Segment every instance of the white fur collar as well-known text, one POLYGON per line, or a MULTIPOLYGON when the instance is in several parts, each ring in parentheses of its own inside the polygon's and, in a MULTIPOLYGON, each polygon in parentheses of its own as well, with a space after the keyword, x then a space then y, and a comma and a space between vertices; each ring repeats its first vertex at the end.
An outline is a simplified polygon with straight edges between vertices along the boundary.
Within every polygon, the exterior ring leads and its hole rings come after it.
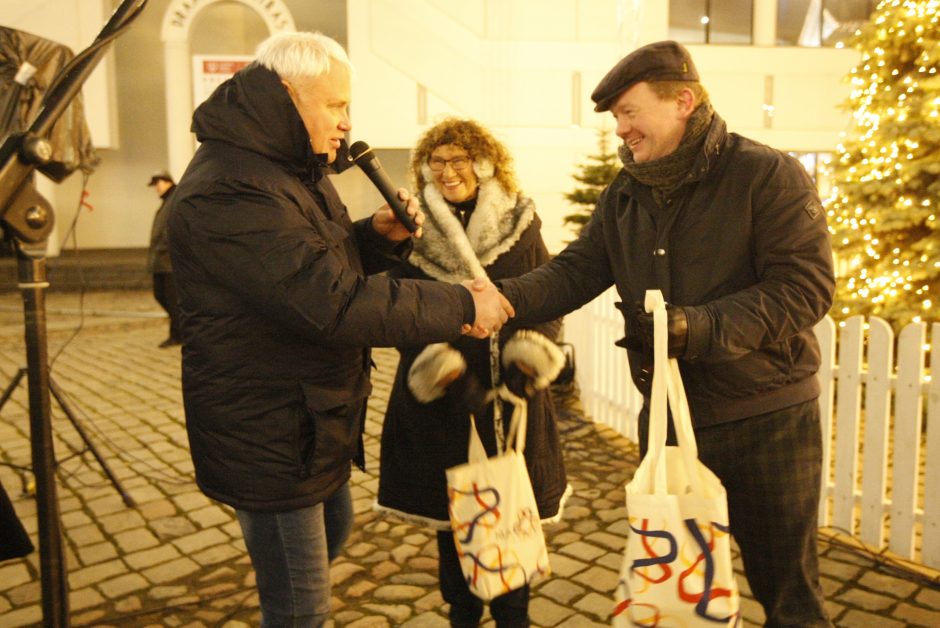
POLYGON ((528 198, 506 193, 495 177, 480 183, 477 203, 465 231, 450 206, 433 183, 428 183, 423 190, 422 205, 427 215, 423 227, 423 237, 414 240, 414 250, 408 261, 435 279, 452 282, 486 276, 484 268, 492 263, 515 244, 534 218, 534 203, 528 198))

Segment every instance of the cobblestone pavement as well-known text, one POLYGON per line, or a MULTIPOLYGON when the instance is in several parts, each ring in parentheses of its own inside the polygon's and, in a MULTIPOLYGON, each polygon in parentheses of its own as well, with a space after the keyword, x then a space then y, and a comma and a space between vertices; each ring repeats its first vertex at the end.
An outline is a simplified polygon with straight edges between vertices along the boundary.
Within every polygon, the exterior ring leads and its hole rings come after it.
MULTIPOLYGON (((77 411, 77 418, 136 504, 128 508, 90 453, 80 454, 82 440, 53 402, 55 447, 59 460, 59 500, 64 532, 70 594, 71 623, 75 626, 243 626, 260 622, 253 575, 232 510, 207 500, 194 485, 181 408, 179 350, 156 348, 166 335, 166 323, 148 293, 91 293, 85 298, 83 330, 72 338, 80 302, 75 294, 50 294, 47 307, 52 375, 77 411)), ((570 481, 575 490, 562 522, 546 529, 554 575, 534 588, 531 604, 533 626, 606 626, 626 531, 623 488, 637 465, 637 447, 611 430, 586 420, 576 412, 567 412, 561 426, 570 481)), ((354 471, 351 481, 357 522, 344 554, 332 567, 334 626, 446 626, 446 611, 436 585, 436 547, 432 533, 372 513, 383 407, 394 375, 396 353, 379 350, 366 437, 369 473, 354 471)), ((822 572, 829 610, 838 626, 940 626, 940 597, 935 572, 905 573, 887 569, 881 560, 832 542, 821 534, 822 572)), ((41 624, 38 552, 27 558, 0 563, 0 627, 41 624)), ((0 461, 22 466, 30 464, 25 380, 0 412, 0 461)), ((18 293, 0 295, 0 386, 5 387, 24 363, 22 307, 18 293)), ((32 477, 2 465, 0 476, 22 520, 35 539, 37 520, 33 499, 21 495, 21 479, 32 477)), ((743 581, 745 625, 760 625, 763 616, 743 581)))

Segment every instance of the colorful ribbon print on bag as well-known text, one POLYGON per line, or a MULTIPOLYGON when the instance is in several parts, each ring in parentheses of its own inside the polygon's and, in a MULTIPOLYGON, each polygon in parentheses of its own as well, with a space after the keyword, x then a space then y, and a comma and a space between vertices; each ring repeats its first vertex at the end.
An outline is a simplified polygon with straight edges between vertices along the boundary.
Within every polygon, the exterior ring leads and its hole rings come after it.
POLYGON ((506 592, 520 587, 547 572, 547 560, 540 560, 536 571, 527 574, 513 549, 515 540, 525 539, 537 534, 541 534, 536 513, 528 508, 517 509, 516 513, 507 513, 514 518, 511 526, 506 525, 500 508, 501 500, 497 489, 490 487, 481 488, 475 482, 467 491, 449 487, 450 516, 452 520, 458 555, 461 561, 470 560, 473 565, 472 575, 465 570, 468 585, 473 587, 483 572, 497 574, 506 592), (478 547, 478 552, 469 551, 467 547, 478 547))
MULTIPOLYGON (((637 597, 651 587, 673 579, 674 571, 684 566, 675 580, 676 594, 679 600, 694 606, 695 615, 704 620, 726 625, 733 622, 737 614, 720 616, 708 611, 713 601, 736 596, 737 592, 731 587, 723 587, 715 581, 715 569, 713 554, 716 539, 729 535, 729 528, 716 522, 700 527, 694 519, 684 519, 688 535, 694 543, 693 547, 680 547, 675 535, 668 531, 649 529, 649 519, 642 519, 640 527, 636 527, 636 520, 630 517, 631 533, 638 535, 648 557, 634 560, 631 567, 629 590, 637 597), (703 532, 703 528, 708 534, 708 539, 703 532)), ((656 605, 648 603, 636 603, 631 596, 618 604, 614 610, 614 616, 624 613, 630 608, 632 622, 637 626, 650 627, 661 626, 676 620, 663 613, 656 605)))

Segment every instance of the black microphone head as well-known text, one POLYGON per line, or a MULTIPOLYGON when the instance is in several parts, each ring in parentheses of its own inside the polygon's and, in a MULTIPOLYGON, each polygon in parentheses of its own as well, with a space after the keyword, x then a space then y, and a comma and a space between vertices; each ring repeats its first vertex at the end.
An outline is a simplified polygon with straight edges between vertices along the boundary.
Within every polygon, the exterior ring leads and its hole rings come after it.
POLYGON ((369 154, 371 153, 371 148, 365 141, 355 141, 349 148, 349 153, 350 157, 353 161, 358 162, 369 154))

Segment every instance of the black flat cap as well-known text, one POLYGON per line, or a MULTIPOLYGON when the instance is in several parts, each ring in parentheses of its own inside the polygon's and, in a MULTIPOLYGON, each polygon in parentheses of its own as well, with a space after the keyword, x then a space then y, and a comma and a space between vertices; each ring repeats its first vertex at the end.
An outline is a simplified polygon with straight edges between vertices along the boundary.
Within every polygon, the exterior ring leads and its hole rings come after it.
POLYGON ((163 180, 171 183, 175 183, 172 177, 167 170, 165 170, 154 172, 149 181, 148 186, 152 186, 156 184, 158 180, 163 180))
POLYGON ((599 83, 591 95, 592 100, 596 103, 595 111, 600 112, 607 111, 621 93, 636 83, 643 81, 684 81, 695 82, 699 81, 699 76, 689 53, 685 47, 674 41, 660 41, 638 48, 622 59, 599 83))

